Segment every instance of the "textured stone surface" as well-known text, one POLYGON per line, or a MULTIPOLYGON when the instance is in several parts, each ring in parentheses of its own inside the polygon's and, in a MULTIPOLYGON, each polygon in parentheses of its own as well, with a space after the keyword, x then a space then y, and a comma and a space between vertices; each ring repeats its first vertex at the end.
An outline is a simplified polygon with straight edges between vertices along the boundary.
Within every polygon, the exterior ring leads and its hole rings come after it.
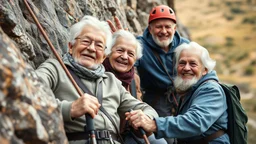
POLYGON ((12 41, 3 33, 2 29, 0 29, 0 100, 0 143, 61 143, 68 143, 64 132, 62 116, 61 115, 54 97, 52 92, 35 74, 33 69, 22 58, 21 54, 12 41))
MULTIPOLYGON (((148 14, 152 7, 161 4, 167 4, 167 0, 153 0, 155 1, 147 0, 143 1, 129 0, 71 0, 67 1, 59 0, 27 0, 39 21, 46 32, 53 45, 60 55, 66 52, 67 48, 67 40, 69 35, 68 31, 70 26, 81 18, 86 14, 95 16, 102 20, 106 20, 108 19, 113 20, 113 14, 119 17, 123 25, 123 27, 128 29, 136 34, 142 34, 144 28, 147 26, 148 14)), ((26 61, 34 68, 38 67, 45 60, 50 57, 54 57, 47 43, 38 29, 24 4, 24 0, 0 0, 0 25, 5 33, 13 40, 14 40, 20 50, 25 61, 26 61)), ((185 32, 184 36, 188 36, 185 32)), ((183 28, 178 30, 183 31, 183 28)), ((168 0, 169 2, 173 0, 168 0)))

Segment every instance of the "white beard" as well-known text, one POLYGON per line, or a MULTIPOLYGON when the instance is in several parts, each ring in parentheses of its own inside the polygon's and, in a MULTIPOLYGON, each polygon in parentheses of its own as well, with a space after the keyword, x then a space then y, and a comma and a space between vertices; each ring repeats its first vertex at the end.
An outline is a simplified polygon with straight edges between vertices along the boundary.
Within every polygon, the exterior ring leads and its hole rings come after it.
POLYGON ((176 76, 178 77, 175 77, 174 82, 174 87, 175 87, 177 91, 181 92, 185 92, 186 91, 191 87, 198 82, 199 79, 196 77, 194 77, 190 80, 183 80, 180 76, 176 76))
POLYGON ((158 38, 153 35, 152 36, 152 37, 155 43, 161 47, 168 47, 169 45, 173 40, 174 35, 170 36, 172 37, 170 38, 169 39, 162 42, 158 40, 158 38))

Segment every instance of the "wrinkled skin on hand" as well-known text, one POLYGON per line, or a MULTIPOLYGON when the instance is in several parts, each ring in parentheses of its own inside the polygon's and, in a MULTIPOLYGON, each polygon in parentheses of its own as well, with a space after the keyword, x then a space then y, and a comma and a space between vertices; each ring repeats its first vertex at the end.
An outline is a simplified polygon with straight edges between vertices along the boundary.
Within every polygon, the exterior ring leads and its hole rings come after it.
POLYGON ((97 114, 101 105, 99 103, 97 98, 88 94, 85 93, 85 94, 72 103, 71 108, 71 117, 73 118, 80 117, 85 114, 87 113, 91 115, 93 119, 97 114))
POLYGON ((147 135, 149 135, 156 131, 156 124, 154 120, 153 120, 142 112, 141 110, 133 110, 135 111, 127 112, 125 113, 126 119, 127 120, 129 121, 131 126, 136 130, 141 127, 142 128, 146 131, 147 135))

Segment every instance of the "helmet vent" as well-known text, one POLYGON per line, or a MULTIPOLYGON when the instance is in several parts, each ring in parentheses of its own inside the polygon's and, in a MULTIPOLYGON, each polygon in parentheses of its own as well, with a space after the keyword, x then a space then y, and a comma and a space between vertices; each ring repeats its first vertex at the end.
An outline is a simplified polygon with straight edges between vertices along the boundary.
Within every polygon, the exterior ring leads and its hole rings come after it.
POLYGON ((148 23, 152 22, 154 20, 159 19, 163 19, 163 18, 172 20, 172 22, 173 20, 175 24, 176 22, 176 18, 175 13, 172 8, 169 7, 164 5, 159 5, 161 6, 157 6, 153 8, 150 12, 149 19, 148 18, 148 23))

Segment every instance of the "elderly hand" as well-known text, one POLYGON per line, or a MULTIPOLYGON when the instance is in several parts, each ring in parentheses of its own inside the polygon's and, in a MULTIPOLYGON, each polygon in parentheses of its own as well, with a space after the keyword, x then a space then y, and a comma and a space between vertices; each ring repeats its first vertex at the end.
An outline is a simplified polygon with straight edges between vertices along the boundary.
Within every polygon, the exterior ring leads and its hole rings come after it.
POLYGON ((72 103, 71 108, 71 117, 74 118, 80 117, 85 114, 87 113, 91 115, 93 119, 96 116, 101 105, 99 103, 97 98, 88 94, 85 93, 85 94, 72 103))
POLYGON ((114 20, 116 25, 115 27, 114 24, 109 20, 107 20, 107 22, 109 25, 113 33, 121 29, 123 29, 120 21, 118 18, 119 17, 114 16, 114 20))
POLYGON ((127 112, 125 113, 126 119, 127 120, 129 120, 132 126, 135 130, 138 130, 139 127, 143 128, 147 133, 156 132, 156 130, 157 130, 155 121, 153 120, 142 112, 141 110, 133 110, 135 111, 127 112))
MULTIPOLYGON (((118 17, 114 16, 115 25, 116 25, 115 27, 114 24, 109 20, 107 20, 107 22, 109 25, 112 31, 112 33, 113 33, 119 30, 123 29, 122 25, 118 17)), ((125 30, 128 30, 128 28, 125 28, 125 30)))

